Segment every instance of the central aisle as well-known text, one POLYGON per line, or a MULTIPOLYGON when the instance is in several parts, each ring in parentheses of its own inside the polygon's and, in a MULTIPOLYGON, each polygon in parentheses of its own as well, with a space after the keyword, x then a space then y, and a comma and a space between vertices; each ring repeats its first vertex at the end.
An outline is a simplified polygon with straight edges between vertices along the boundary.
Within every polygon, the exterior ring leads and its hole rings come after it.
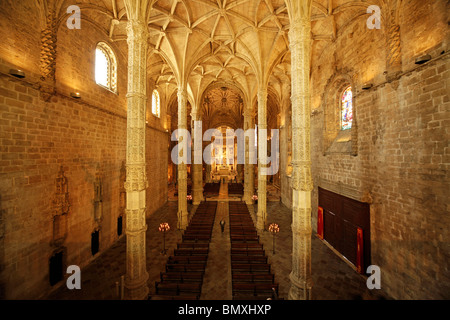
MULTIPOLYGON (((228 223, 229 223, 228 214, 228 202, 218 202, 212 235, 209 247, 208 261, 203 280, 202 292, 200 300, 232 300, 232 294, 231 271, 229 266, 231 265, 230 248, 230 239, 228 223), (220 223, 222 219, 225 221, 225 226, 224 231, 222 234, 220 223)), ((224 187, 222 184, 221 189, 224 187)))
POLYGON ((222 180, 220 183, 219 196, 218 198, 221 199, 228 199, 228 183, 227 183, 222 180))

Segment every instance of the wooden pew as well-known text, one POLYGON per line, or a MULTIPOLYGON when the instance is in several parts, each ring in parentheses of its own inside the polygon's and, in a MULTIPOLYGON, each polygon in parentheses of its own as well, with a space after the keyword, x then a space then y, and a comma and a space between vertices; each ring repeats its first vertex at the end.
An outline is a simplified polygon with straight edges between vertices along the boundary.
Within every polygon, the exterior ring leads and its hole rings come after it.
POLYGON ((190 282, 197 282, 202 283, 203 281, 204 272, 164 272, 166 273, 161 272, 160 275, 161 282, 177 282, 181 283, 190 282))
POLYGON ((199 300, 200 296, 198 295, 177 295, 173 296, 169 295, 152 295, 150 298, 150 300, 191 300, 199 300))
POLYGON ((192 256, 173 256, 169 257, 168 262, 168 263, 172 264, 176 264, 199 263, 206 263, 207 259, 207 256, 199 256, 193 255, 195 256, 190 255, 192 256))
POLYGON ((151 299, 172 299, 174 300, 183 299, 187 300, 200 298, 201 288, 209 251, 209 243, 211 238, 217 206, 217 202, 201 202, 183 235, 182 243, 178 244, 173 255, 168 258, 165 271, 160 273, 160 277, 161 281, 155 283, 156 294, 151 299))
POLYGON ((259 241, 259 236, 255 236, 237 235, 230 235, 231 241, 233 242, 237 241, 242 242, 249 242, 258 243, 259 241))
POLYGON ((267 257, 265 256, 255 256, 235 255, 231 255, 231 262, 234 263, 242 263, 255 264, 259 263, 263 264, 267 264, 267 257))
POLYGON ((233 274, 232 277, 232 282, 235 283, 262 283, 260 282, 269 283, 274 283, 274 274, 247 274, 243 273, 241 274, 233 274))
POLYGON ((257 231, 251 230, 245 230, 241 229, 241 230, 232 229, 230 232, 231 235, 246 235, 250 236, 250 235, 254 236, 258 236, 257 231))
POLYGON ((195 242, 199 241, 209 243, 211 236, 209 235, 203 235, 190 234, 186 235, 183 235, 183 241, 188 241, 195 242))
POLYGON ((256 249, 251 250, 241 249, 231 249, 231 255, 234 256, 240 256, 238 255, 247 256, 265 256, 265 252, 264 250, 256 249))
POLYGON ((270 273, 271 269, 271 268, 270 264, 259 264, 239 263, 235 263, 231 262, 232 270, 232 274, 237 273, 270 273))
POLYGON ((262 250, 263 248, 263 244, 255 243, 232 243, 231 247, 232 251, 233 249, 240 250, 262 250))
POLYGON ((206 263, 196 263, 194 264, 166 264, 166 272, 204 272, 204 271, 206 267, 206 263))
POLYGON ((203 255, 207 256, 209 251, 209 249, 175 249, 174 251, 174 255, 177 256, 188 256, 199 255, 203 255))
POLYGON ((181 243, 177 244, 177 249, 188 249, 192 250, 205 249, 209 249, 209 243, 181 243))
POLYGON ((154 292, 158 295, 174 295, 172 296, 184 294, 195 295, 199 295, 200 297, 201 289, 201 284, 197 283, 172 283, 156 282, 155 285, 156 292, 154 292))
POLYGON ((271 296, 275 293, 277 296, 278 294, 278 284, 262 283, 255 284, 247 283, 243 284, 239 283, 240 284, 234 284, 232 285, 232 289, 233 295, 238 294, 236 293, 247 294, 252 294, 255 296, 263 295, 266 296, 271 296), (275 292, 273 290, 274 288, 275 292))

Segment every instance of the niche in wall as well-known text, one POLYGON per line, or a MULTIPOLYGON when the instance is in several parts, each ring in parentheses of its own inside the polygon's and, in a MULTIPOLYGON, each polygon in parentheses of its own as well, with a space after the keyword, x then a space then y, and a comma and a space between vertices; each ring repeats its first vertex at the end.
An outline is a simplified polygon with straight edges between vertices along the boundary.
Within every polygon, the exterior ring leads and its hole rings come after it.
POLYGON ((49 277, 50 285, 52 286, 56 284, 63 279, 63 264, 64 250, 59 250, 55 252, 54 252, 52 256, 50 257, 49 262, 49 277))
POLYGON ((119 216, 117 220, 117 232, 118 236, 121 236, 123 231, 123 216, 119 216))
POLYGON ((91 235, 91 249, 92 255, 95 255, 99 250, 99 230, 95 230, 91 235))
POLYGON ((324 121, 323 132, 323 139, 324 155, 337 154, 345 154, 357 156, 357 132, 356 109, 357 102, 355 85, 356 77, 345 73, 341 73, 335 75, 328 81, 323 98, 324 121), (351 110, 349 115, 347 110, 351 110))

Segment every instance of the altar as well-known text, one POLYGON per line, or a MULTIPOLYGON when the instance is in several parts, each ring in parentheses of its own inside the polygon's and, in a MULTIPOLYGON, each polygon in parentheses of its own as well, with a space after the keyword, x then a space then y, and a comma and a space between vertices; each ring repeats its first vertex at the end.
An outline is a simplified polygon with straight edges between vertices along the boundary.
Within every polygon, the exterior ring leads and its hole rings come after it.
POLYGON ((237 172, 234 170, 228 165, 219 165, 221 166, 217 166, 215 170, 211 173, 212 175, 212 179, 215 181, 233 182, 236 178, 237 172))
POLYGON ((230 175, 231 171, 229 167, 230 166, 222 166, 224 165, 220 166, 218 170, 218 174, 222 176, 226 176, 230 175))

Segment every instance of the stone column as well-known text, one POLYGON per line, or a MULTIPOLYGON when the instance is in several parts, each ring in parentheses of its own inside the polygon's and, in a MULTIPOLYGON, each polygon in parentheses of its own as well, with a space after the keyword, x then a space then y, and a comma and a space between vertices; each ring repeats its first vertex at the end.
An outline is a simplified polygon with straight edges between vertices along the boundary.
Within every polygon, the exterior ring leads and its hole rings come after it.
POLYGON ((258 92, 258 205, 256 227, 259 231, 264 230, 267 222, 266 201, 267 193, 266 189, 267 181, 267 175, 262 174, 268 167, 266 163, 267 159, 267 135, 268 137, 267 128, 267 90, 260 89, 258 92))
POLYGON ((291 285, 287 299, 294 300, 304 300, 311 299, 312 280, 311 275, 311 194, 313 188, 311 172, 310 131, 310 77, 311 24, 310 20, 311 6, 310 0, 300 2, 292 1, 287 5, 290 18, 289 40, 291 55, 291 78, 292 126, 292 184, 293 190, 292 211, 292 229, 293 237, 292 270, 290 275, 291 285))
POLYGON ((198 113, 194 112, 191 112, 192 123, 191 127, 192 131, 191 135, 194 148, 193 149, 193 161, 191 166, 193 170, 192 177, 192 186, 193 204, 196 205, 200 204, 200 202, 204 200, 203 197, 203 177, 202 166, 203 151, 202 144, 203 146, 202 135, 202 130, 200 126, 197 128, 196 120, 197 121, 199 120, 198 113), (196 139, 196 129, 200 140, 198 142, 196 139))
MULTIPOLYGON (((244 194, 243 199, 248 205, 253 203, 252 197, 254 192, 254 184, 253 165, 250 161, 254 154, 254 148, 256 147, 250 145, 249 139, 245 138, 245 153, 244 176, 244 194)), ((244 114, 244 131, 254 128, 251 113, 249 110, 245 109, 244 114)))
POLYGON ((145 131, 146 125, 146 79, 147 43, 148 31, 146 23, 138 20, 129 20, 127 25, 128 59, 127 128, 126 169, 127 173, 125 185, 126 193, 126 229, 127 241, 125 286, 127 290, 127 299, 147 299, 149 290, 147 285, 148 275, 146 268, 146 252, 145 239, 147 227, 146 222, 146 190, 148 183, 146 173, 145 131))
POLYGON ((211 178, 211 166, 210 164, 206 164, 206 181, 207 183, 211 183, 212 179, 211 178))
POLYGON ((290 200, 291 190, 288 179, 288 166, 290 146, 290 142, 289 138, 290 134, 290 123, 291 119, 290 112, 291 103, 290 96, 290 83, 288 88, 284 88, 283 93, 281 117, 280 138, 280 176, 281 202, 290 207, 291 205, 290 200))
POLYGON ((244 170, 243 164, 237 164, 237 169, 236 167, 237 173, 237 177, 236 181, 239 183, 242 183, 243 177, 243 168, 244 170))
MULTIPOLYGON (((181 230, 185 230, 188 224, 187 196, 187 163, 181 160, 183 156, 182 152, 187 152, 187 141, 182 141, 182 137, 183 136, 179 135, 179 145, 182 143, 184 147, 179 151, 177 169, 178 167, 178 211, 177 216, 178 220, 177 224, 177 228, 181 230)), ((185 86, 179 86, 178 89, 178 130, 182 129, 187 130, 187 92, 185 86)), ((185 157, 186 161, 189 158, 185 157)))

